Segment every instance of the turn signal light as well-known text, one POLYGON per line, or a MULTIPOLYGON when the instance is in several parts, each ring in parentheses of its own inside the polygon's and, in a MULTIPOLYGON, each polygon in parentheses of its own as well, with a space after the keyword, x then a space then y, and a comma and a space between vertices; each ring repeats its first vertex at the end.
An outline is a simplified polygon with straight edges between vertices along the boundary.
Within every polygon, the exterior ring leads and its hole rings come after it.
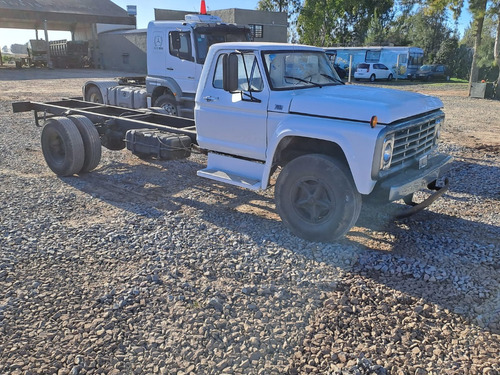
POLYGON ((377 116, 372 116, 370 122, 370 124, 371 128, 375 128, 375 127, 377 124, 378 120, 377 116))

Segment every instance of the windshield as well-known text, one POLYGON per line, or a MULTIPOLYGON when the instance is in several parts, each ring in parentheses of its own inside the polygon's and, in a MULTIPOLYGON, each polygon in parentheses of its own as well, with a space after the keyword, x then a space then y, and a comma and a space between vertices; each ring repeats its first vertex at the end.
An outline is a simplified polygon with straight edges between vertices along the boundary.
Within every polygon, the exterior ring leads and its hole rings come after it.
POLYGON ((272 90, 286 90, 313 87, 321 87, 327 85, 334 85, 343 84, 324 53, 319 51, 312 51, 298 50, 294 51, 271 51, 263 53, 266 70, 272 90))
POLYGON ((196 55, 197 55, 196 59, 199 64, 204 64, 208 51, 210 46, 217 43, 230 42, 235 42, 248 41, 249 37, 245 29, 235 29, 230 32, 218 31, 195 31, 196 55))
POLYGON ((432 67, 428 65, 425 65, 421 66, 419 70, 424 71, 431 71, 432 69, 432 67))

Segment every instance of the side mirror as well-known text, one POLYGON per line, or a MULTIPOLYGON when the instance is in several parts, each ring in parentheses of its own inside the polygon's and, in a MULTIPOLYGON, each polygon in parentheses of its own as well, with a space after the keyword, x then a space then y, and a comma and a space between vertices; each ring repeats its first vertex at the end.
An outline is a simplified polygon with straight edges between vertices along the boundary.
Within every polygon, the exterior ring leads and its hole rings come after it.
POLYGON ((177 31, 172 31, 170 34, 170 41, 171 49, 174 50, 180 50, 181 46, 180 33, 177 31))
POLYGON ((238 87, 238 55, 233 53, 231 54, 224 55, 223 60, 223 89, 229 92, 233 92, 237 91, 238 87))

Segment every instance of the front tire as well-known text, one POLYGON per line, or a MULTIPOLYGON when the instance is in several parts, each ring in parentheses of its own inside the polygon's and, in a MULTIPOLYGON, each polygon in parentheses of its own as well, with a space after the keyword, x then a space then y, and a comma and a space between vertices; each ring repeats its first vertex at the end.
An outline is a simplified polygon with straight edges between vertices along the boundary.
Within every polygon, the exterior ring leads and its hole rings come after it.
POLYGON ((103 98, 102 94, 100 90, 97 86, 91 86, 86 89, 85 96, 85 100, 88 102, 104 104, 103 98))
POLYGON ((80 172, 84 164, 85 154, 83 141, 77 126, 69 119, 65 117, 55 117, 48 120, 42 131, 41 137, 42 151, 47 164, 52 171, 60 176, 70 176, 80 172))
POLYGON ((171 95, 167 94, 163 94, 156 99, 154 103, 154 107, 158 107, 162 108, 165 112, 167 114, 173 116, 178 116, 177 105, 175 98, 171 95))
POLYGON ((362 202, 361 197, 355 186, 350 173, 344 165, 337 160, 325 155, 317 154, 310 154, 298 157, 287 164, 278 176, 275 191, 276 208, 284 224, 296 235, 307 240, 316 241, 333 241, 343 236, 352 228, 359 216, 362 202))
POLYGON ((369 82, 375 82, 376 78, 375 74, 373 74, 371 75, 369 80, 371 81, 369 82))

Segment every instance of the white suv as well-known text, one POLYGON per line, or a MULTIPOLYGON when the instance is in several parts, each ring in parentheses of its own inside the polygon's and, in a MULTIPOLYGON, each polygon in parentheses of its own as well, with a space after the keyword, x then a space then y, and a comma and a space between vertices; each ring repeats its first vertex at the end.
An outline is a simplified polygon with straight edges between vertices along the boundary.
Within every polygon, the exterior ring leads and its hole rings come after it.
POLYGON ((354 73, 354 77, 357 81, 361 79, 369 79, 372 83, 377 79, 386 79, 390 81, 393 77, 393 73, 388 67, 383 64, 379 63, 359 63, 354 73))

